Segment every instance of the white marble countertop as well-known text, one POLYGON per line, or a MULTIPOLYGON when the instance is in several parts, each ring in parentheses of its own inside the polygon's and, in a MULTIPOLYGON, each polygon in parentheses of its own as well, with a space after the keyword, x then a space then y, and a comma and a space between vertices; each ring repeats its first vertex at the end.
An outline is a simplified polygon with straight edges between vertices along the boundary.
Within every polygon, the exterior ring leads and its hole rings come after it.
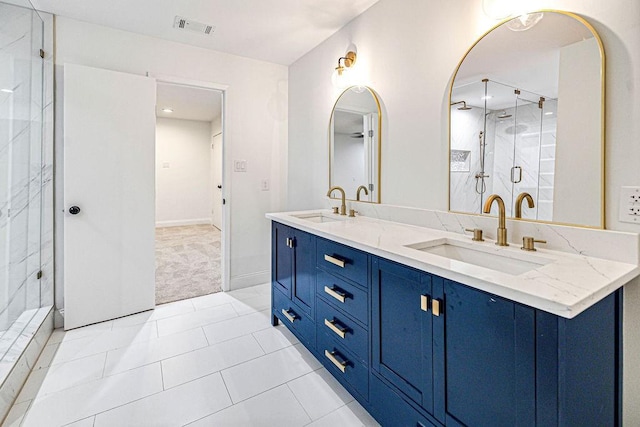
POLYGON ((636 264, 626 263, 538 248, 537 252, 528 252, 520 250, 521 245, 512 243, 507 247, 496 246, 494 241, 473 242, 470 237, 450 232, 415 226, 361 216, 354 218, 339 217, 327 211, 306 211, 266 214, 269 219, 370 253, 433 274, 566 318, 572 318, 615 291, 640 274, 640 267, 636 264), (511 274, 425 252, 408 246, 413 245, 420 247, 445 243, 522 261, 532 261, 540 265, 521 274, 511 274), (314 222, 294 216, 315 215, 321 214, 339 221, 323 222, 314 222))

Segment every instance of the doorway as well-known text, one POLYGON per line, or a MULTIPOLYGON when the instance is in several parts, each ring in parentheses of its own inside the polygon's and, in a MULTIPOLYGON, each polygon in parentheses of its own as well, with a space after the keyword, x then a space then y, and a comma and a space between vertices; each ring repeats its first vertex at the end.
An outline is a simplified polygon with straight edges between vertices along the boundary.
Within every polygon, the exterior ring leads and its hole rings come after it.
POLYGON ((156 287, 156 305, 210 294, 223 291, 223 197, 223 92, 215 89, 159 80, 157 86, 156 119, 156 229, 155 237, 156 287))

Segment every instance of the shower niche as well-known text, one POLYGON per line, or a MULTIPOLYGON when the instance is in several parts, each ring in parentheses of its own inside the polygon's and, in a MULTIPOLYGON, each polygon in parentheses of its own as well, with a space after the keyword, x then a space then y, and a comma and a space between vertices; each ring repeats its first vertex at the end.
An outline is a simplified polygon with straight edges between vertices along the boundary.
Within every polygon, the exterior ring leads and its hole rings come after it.
POLYGON ((451 210, 480 214, 485 201, 490 194, 498 194, 504 199, 507 216, 516 216, 515 209, 518 196, 524 193, 529 194, 535 202, 533 208, 522 208, 521 218, 552 221, 553 211, 557 118, 557 99, 490 80, 486 79, 455 88, 452 98, 451 113, 451 161, 450 166, 451 200, 451 210), (465 153, 467 167, 460 167, 461 153, 465 153), (457 100, 465 98, 472 101, 457 100))
POLYGON ((541 10, 505 21, 482 36, 468 51, 458 65, 450 88, 449 189, 449 211, 482 214, 483 204, 491 194, 497 194, 504 200, 507 216, 526 219, 599 228, 604 228, 604 53, 601 41, 594 29, 583 17, 567 12, 541 10))

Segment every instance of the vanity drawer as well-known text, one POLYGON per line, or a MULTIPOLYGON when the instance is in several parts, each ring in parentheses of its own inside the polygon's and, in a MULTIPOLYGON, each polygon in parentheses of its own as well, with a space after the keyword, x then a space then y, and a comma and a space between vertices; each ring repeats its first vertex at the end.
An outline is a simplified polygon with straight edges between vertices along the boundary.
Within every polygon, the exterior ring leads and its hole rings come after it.
POLYGON ((273 297, 272 302, 272 311, 286 326, 314 348, 315 348, 315 325, 311 318, 306 315, 301 309, 277 289, 273 289, 272 292, 273 297))
POLYGON ((349 383, 356 391, 366 399, 368 399, 368 390, 369 372, 366 366, 360 362, 357 358, 347 351, 345 347, 338 344, 325 333, 318 333, 317 338, 318 342, 317 351, 321 361, 330 372, 337 378, 342 379, 349 383))
POLYGON ((368 255, 365 253, 338 243, 333 242, 323 239, 317 239, 317 266, 331 273, 340 275, 361 285, 366 287, 367 282, 368 260, 368 255))
POLYGON ((317 315, 316 322, 318 334, 325 333, 332 337, 346 348, 357 356, 360 360, 366 364, 368 363, 368 331, 359 326, 350 318, 338 310, 323 301, 319 299, 317 302, 317 315))
POLYGON ((317 272, 316 284, 317 294, 331 305, 342 310, 366 325, 368 325, 368 293, 364 290, 346 281, 325 272, 325 271, 318 269, 317 272))

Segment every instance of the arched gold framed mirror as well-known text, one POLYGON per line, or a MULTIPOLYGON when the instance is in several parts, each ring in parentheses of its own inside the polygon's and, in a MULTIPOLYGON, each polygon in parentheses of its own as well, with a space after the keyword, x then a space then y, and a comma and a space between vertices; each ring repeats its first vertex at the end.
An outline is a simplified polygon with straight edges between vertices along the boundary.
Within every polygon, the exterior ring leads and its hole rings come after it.
POLYGON ((329 187, 338 186, 344 188, 347 200, 356 200, 373 203, 381 203, 381 138, 382 116, 379 98, 373 89, 365 86, 353 86, 346 89, 338 98, 332 110, 329 128, 329 187))
POLYGON ((449 141, 449 211, 481 214, 484 201, 493 193, 504 198, 507 216, 525 219, 598 228, 604 228, 604 108, 605 58, 602 42, 595 30, 584 18, 570 12, 542 10, 505 21, 488 31, 466 53, 458 65, 450 88, 449 141), (533 203, 522 204, 530 196, 533 203))

